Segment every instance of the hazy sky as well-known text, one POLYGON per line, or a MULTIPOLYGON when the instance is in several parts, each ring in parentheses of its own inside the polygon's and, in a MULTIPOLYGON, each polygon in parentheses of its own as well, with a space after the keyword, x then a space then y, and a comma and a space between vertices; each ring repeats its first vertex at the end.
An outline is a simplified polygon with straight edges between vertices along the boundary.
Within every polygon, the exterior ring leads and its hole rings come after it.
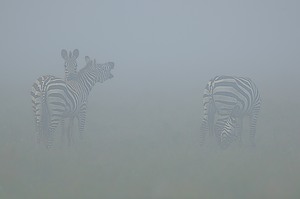
POLYGON ((40 75, 49 74, 64 77, 63 60, 60 55, 61 49, 71 50, 78 48, 80 52, 79 59, 80 68, 84 63, 84 56, 88 55, 100 62, 115 61, 114 73, 115 77, 107 86, 117 92, 128 92, 148 90, 173 90, 177 92, 192 89, 201 93, 207 81, 214 76, 221 74, 245 76, 251 77, 261 88, 273 86, 276 91, 277 86, 286 89, 292 89, 294 84, 299 84, 300 47, 299 1, 280 1, 276 0, 262 1, 243 1, 233 0, 229 1, 189 0, 163 0, 143 1, 133 0, 115 1, 111 0, 83 1, 10 1, 6 0, 1 2, 0 11, 0 21, 1 31, 0 35, 1 81, 1 90, 14 84, 18 87, 29 90, 33 82, 40 75))

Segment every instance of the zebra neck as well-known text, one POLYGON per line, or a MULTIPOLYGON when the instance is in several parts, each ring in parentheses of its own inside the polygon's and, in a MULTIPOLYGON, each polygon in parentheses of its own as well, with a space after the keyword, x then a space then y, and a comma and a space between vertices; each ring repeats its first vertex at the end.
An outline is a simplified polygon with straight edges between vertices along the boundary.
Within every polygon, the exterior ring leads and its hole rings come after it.
POLYGON ((84 73, 79 76, 79 81, 82 88, 85 92, 86 93, 88 94, 92 89, 96 83, 96 79, 94 75, 89 73, 84 73))

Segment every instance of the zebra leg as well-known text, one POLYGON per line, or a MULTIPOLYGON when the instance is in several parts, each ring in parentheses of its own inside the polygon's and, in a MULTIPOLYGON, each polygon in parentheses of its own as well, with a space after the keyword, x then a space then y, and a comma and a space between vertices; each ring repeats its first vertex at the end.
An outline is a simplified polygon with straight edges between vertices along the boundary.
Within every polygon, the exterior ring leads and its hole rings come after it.
POLYGON ((228 121, 229 117, 228 115, 223 115, 217 114, 216 117, 216 123, 214 125, 214 131, 213 133, 218 145, 220 146, 221 144, 221 134, 227 121, 228 121))
POLYGON ((34 136, 38 145, 39 144, 41 143, 43 138, 42 135, 43 135, 42 133, 43 131, 40 119, 38 113, 35 108, 34 106, 33 108, 34 114, 34 118, 35 132, 34 136))
POLYGON ((43 131, 42 126, 39 121, 37 121, 36 117, 35 119, 35 133, 34 135, 36 139, 37 144, 40 144, 43 140, 43 131))
POLYGON ((236 126, 235 131, 237 132, 233 135, 236 136, 238 142, 241 147, 242 145, 242 140, 241 136, 242 132, 243 118, 241 114, 240 108, 237 104, 233 109, 231 115, 232 118, 234 118, 232 121, 235 119, 236 119, 236 126))
POLYGON ((243 122, 243 118, 238 118, 237 121, 237 130, 236 128, 237 134, 237 138, 240 148, 242 145, 242 136, 243 122))
POLYGON ((216 110, 213 100, 211 99, 208 105, 208 124, 209 132, 210 136, 213 136, 214 134, 214 122, 216 110))
POLYGON ((200 146, 203 146, 205 142, 207 131, 208 127, 207 123, 207 119, 204 118, 201 125, 200 132, 200 146))
POLYGON ((65 145, 65 138, 66 134, 65 136, 66 132, 65 125, 65 120, 63 117, 61 121, 61 126, 62 130, 61 139, 62 145, 65 145))
POLYGON ((68 144, 70 147, 72 140, 73 142, 73 138, 72 135, 73 131, 74 117, 71 117, 69 122, 67 134, 68 140, 68 144))
POLYGON ((204 103, 204 113, 203 120, 201 126, 200 133, 201 131, 200 138, 200 145, 202 146, 204 144, 207 132, 208 131, 210 136, 214 135, 214 129, 213 127, 214 123, 214 119, 216 111, 212 100, 208 100, 210 101, 206 103, 204 103))
POLYGON ((54 140, 54 134, 56 129, 59 124, 59 123, 61 120, 61 118, 57 118, 55 119, 51 117, 51 120, 49 126, 48 131, 45 137, 46 137, 46 146, 48 149, 52 148, 54 140))
POLYGON ((85 127, 86 115, 86 111, 87 107, 85 102, 82 106, 81 105, 80 111, 77 118, 78 118, 78 123, 79 133, 80 139, 83 139, 84 127, 85 127))
POLYGON ((46 141, 45 139, 46 143, 46 148, 49 149, 53 147, 54 138, 55 128, 50 128, 48 134, 46 136, 46 141))
POLYGON ((250 116, 250 131, 249 135, 250 141, 251 146, 254 147, 256 146, 255 141, 256 128, 257 122, 258 117, 259 109, 254 109, 254 110, 250 116))

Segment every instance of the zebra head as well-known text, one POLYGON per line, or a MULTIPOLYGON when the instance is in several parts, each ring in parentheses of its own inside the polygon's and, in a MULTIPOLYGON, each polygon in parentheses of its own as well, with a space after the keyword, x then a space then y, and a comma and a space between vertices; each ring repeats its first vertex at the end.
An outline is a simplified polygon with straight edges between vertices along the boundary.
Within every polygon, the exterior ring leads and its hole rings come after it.
POLYGON ((98 64, 94 58, 93 62, 88 56, 85 57, 86 63, 88 65, 92 64, 92 69, 96 77, 96 82, 98 82, 102 83, 107 80, 113 78, 113 74, 112 76, 111 71, 114 67, 114 62, 107 62, 102 64, 98 64))
POLYGON ((228 148, 231 143, 235 140, 237 139, 236 129, 237 127, 237 120, 239 119, 231 116, 229 116, 228 119, 225 124, 220 135, 220 145, 222 149, 224 149, 228 148))
POLYGON ((66 80, 69 80, 75 77, 76 77, 77 73, 77 59, 79 55, 79 50, 77 49, 74 50, 73 53, 70 51, 68 56, 68 54, 67 52, 64 48, 61 52, 61 55, 64 60, 65 60, 64 64, 65 70, 65 74, 66 80))

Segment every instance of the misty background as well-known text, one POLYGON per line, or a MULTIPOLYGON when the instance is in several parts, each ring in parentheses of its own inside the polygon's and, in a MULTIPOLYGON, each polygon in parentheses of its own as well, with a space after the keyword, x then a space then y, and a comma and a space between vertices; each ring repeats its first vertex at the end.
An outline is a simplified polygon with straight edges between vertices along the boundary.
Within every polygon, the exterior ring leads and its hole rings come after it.
POLYGON ((133 0, 121 1, 106 0, 96 1, 11 1, 5 0, 0 2, 0 57, 1 61, 0 96, 0 197, 7 198, 197 198, 298 198, 300 183, 300 136, 299 132, 300 104, 299 80, 300 50, 299 1, 236 1, 193 1, 166 0, 142 1, 133 0), (84 56, 88 55, 100 62, 114 61, 116 65, 112 72, 115 78, 94 86, 89 96, 89 100, 84 140, 78 140, 77 125, 74 134, 75 140, 74 146, 60 148, 61 127, 57 128, 55 149, 48 151, 35 143, 33 117, 30 92, 32 84, 40 75, 53 75, 64 78, 64 62, 60 54, 62 49, 70 50, 79 49, 78 70, 85 65, 84 56), (202 100, 203 90, 208 80, 215 75, 249 76, 256 84, 262 97, 262 108, 259 118, 256 138, 257 148, 252 150, 247 146, 248 135, 246 122, 243 136, 244 146, 240 148, 234 145, 226 151, 219 151, 212 140, 201 148, 199 144, 199 134, 203 113, 202 100))

